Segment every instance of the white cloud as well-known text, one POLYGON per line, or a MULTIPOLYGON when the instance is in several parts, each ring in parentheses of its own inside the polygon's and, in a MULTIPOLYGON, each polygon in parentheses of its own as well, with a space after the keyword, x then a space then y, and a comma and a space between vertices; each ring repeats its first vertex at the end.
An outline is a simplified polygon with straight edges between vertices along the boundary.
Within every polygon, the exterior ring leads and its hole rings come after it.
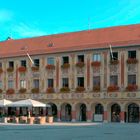
POLYGON ((47 33, 46 32, 39 29, 32 24, 33 25, 28 25, 24 23, 20 23, 19 25, 15 25, 12 30, 12 33, 16 34, 21 37, 30 37, 37 36, 46 35, 47 33))
POLYGON ((11 11, 7 10, 5 10, 1 9, 0 12, 0 22, 5 22, 11 20, 12 20, 13 14, 11 11))

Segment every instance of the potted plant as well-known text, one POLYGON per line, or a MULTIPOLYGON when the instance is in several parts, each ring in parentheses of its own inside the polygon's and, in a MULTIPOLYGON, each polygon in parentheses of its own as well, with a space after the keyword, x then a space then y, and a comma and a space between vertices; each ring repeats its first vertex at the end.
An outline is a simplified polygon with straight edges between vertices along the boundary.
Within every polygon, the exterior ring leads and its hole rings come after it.
POLYGON ((48 87, 46 91, 46 93, 54 93, 54 88, 52 87, 48 87))
POLYGON ((4 90, 0 89, 0 93, 4 92, 2 91, 4 90))
POLYGON ((39 71, 39 67, 37 66, 33 66, 31 67, 32 71, 39 71))
POLYGON ((135 58, 128 58, 127 60, 127 64, 134 64, 138 63, 138 60, 135 58))
POLYGON ((20 88, 19 91, 20 93, 24 93, 28 90, 25 88, 20 88))
POLYGON ((1 66, 0 69, 0 75, 3 71, 3 70, 1 66))
POLYGON ((110 63, 111 65, 115 65, 119 64, 119 60, 111 60, 110 63))
POLYGON ((85 91, 85 88, 81 86, 79 86, 76 88, 76 92, 81 92, 85 91))
POLYGON ((134 84, 130 84, 126 87, 126 91, 136 91, 138 88, 138 86, 134 84))
POLYGON ((9 88, 6 92, 8 94, 14 94, 15 90, 13 88, 9 88))
POLYGON ((22 66, 21 65, 18 69, 19 72, 26 72, 26 67, 22 66))
POLYGON ((101 63, 100 61, 92 61, 91 64, 91 66, 96 67, 100 67, 101 63))
POLYGON ((65 93, 69 92, 70 90, 70 88, 68 87, 62 87, 60 90, 60 92, 65 93))
POLYGON ((84 67, 85 63, 83 62, 78 62, 77 61, 76 66, 80 68, 84 67))
POLYGON ((8 69, 7 67, 7 72, 13 72, 14 70, 14 68, 13 67, 9 67, 8 69))
POLYGON ((52 64, 47 64, 46 67, 47 70, 54 70, 55 68, 56 67, 52 64))
POLYGON ((110 85, 109 87, 108 85, 107 91, 110 92, 115 92, 119 90, 119 87, 116 85, 110 85))
POLYGON ((39 93, 39 88, 34 88, 30 91, 33 93, 39 93))
POLYGON ((98 92, 100 91, 100 85, 97 85, 93 86, 93 91, 98 92))
POLYGON ((64 63, 61 67, 61 68, 66 69, 67 69, 71 66, 70 65, 69 63, 64 63))

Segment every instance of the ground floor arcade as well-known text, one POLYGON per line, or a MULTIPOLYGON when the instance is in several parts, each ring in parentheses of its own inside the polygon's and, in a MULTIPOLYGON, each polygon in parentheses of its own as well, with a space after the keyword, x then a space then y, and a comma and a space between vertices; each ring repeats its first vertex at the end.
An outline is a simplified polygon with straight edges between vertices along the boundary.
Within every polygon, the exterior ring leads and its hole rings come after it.
POLYGON ((140 106, 139 102, 119 102, 115 101, 117 102, 95 102, 97 103, 89 102, 68 102, 60 103, 50 102, 51 108, 50 108, 45 112, 49 115, 53 115, 54 119, 54 121, 79 121, 98 122, 140 122, 140 106))

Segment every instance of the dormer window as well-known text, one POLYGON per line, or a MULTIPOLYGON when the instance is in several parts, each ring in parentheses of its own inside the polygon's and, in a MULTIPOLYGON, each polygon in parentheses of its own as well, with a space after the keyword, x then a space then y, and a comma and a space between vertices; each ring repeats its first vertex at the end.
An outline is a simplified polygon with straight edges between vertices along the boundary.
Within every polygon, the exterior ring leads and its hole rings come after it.
POLYGON ((53 47, 55 45, 53 43, 49 43, 48 46, 49 47, 53 47))

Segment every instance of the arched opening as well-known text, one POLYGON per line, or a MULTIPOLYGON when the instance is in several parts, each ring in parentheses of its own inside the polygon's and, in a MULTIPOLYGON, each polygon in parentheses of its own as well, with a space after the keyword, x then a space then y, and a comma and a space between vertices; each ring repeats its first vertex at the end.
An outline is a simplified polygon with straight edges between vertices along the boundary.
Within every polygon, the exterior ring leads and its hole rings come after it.
POLYGON ((69 104, 63 104, 61 107, 61 121, 71 121, 72 117, 71 109, 72 111, 71 106, 70 104, 69 104))
POLYGON ((120 114, 121 110, 119 105, 117 104, 113 104, 111 107, 111 122, 120 122, 120 114))
POLYGON ((86 114, 86 109, 87 111, 86 106, 85 104, 81 104, 80 107, 79 120, 82 121, 86 121, 87 119, 86 114))
POLYGON ((129 105, 128 106, 128 122, 139 122, 139 106, 137 104, 133 103, 129 105))
POLYGON ((97 122, 103 121, 103 114, 104 110, 102 105, 101 104, 97 104, 96 103, 95 108, 94 121, 97 122))
POLYGON ((46 115, 52 115, 54 119, 54 121, 57 121, 57 106, 55 104, 51 103, 48 103, 52 106, 50 108, 46 108, 46 115))

